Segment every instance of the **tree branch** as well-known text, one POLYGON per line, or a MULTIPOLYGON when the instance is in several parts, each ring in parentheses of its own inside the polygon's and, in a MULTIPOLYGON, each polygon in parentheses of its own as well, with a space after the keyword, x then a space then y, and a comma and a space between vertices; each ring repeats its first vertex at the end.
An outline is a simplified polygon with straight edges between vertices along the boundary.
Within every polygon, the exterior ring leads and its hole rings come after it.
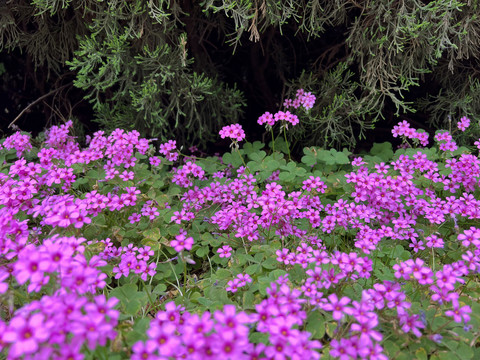
POLYGON ((44 99, 69 86, 73 84, 72 83, 68 83, 58 88, 53 90, 46 94, 41 96, 22 110, 17 116, 8 126, 8 128, 12 128, 12 127, 17 120, 26 112, 33 106, 38 103, 44 99))

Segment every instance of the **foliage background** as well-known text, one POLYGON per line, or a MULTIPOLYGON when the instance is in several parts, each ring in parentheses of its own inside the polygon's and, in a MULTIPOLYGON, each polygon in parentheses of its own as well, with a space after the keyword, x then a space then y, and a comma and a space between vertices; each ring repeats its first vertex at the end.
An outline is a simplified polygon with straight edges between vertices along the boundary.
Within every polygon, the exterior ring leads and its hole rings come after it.
POLYGON ((402 117, 427 130, 449 126, 449 118, 457 119, 465 115, 477 120, 480 109, 479 58, 480 26, 478 0, 438 0, 434 1, 406 0, 287 0, 207 0, 203 1, 153 0, 118 0, 108 1, 86 0, 7 0, 0 3, 0 114, 4 130, 32 101, 36 101, 15 123, 25 130, 41 131, 45 126, 74 118, 79 136, 84 128, 90 131, 100 126, 108 131, 117 127, 139 130, 142 135, 161 139, 176 138, 180 143, 205 146, 223 124, 240 121, 260 135, 255 121, 262 112, 279 110, 285 98, 292 97, 297 88, 301 87, 316 94, 318 100, 311 112, 301 115, 301 125, 290 135, 302 145, 352 146, 366 135, 365 131, 377 127, 370 135, 380 140, 385 130, 402 117))

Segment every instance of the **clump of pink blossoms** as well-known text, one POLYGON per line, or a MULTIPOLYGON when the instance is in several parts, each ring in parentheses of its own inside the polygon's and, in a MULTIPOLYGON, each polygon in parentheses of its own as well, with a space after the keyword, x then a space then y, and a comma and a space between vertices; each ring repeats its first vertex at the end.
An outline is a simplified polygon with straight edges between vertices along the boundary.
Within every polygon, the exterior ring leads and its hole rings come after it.
POLYGON ((22 156, 23 152, 29 152, 32 148, 30 141, 30 135, 22 134, 18 131, 10 136, 6 138, 2 145, 4 146, 2 147, 9 150, 11 149, 15 149, 19 158, 22 156))
POLYGON ((458 149, 458 147, 456 143, 451 135, 448 131, 444 131, 436 134, 434 139, 438 142, 440 142, 439 147, 440 150, 445 151, 454 151, 458 149))
POLYGON ((176 152, 176 141, 174 140, 169 140, 168 142, 160 145, 160 147, 159 152, 166 157, 167 160, 172 161, 176 161, 178 158, 178 152, 176 152))
POLYGON ((392 131, 393 137, 403 136, 403 137, 411 139, 415 139, 419 141, 423 147, 428 145, 428 133, 424 132, 419 132, 415 129, 410 127, 410 125, 408 122, 404 120, 393 127, 392 131))
MULTIPOLYGON (((297 115, 293 114, 288 110, 286 111, 279 111, 274 114, 267 112, 263 114, 258 118, 257 123, 260 125, 266 124, 272 128, 276 122, 281 121, 287 124, 289 123, 293 126, 297 125, 299 122, 297 115)), ((296 95, 296 99, 286 99, 284 102, 284 107, 287 109, 291 107, 296 109, 302 105, 306 111, 312 108, 317 98, 310 92, 306 92, 302 89, 298 89, 296 95)))
POLYGON ((292 107, 296 109, 301 106, 302 106, 307 110, 311 109, 316 101, 316 97, 311 92, 307 92, 306 93, 304 89, 298 89, 296 93, 296 95, 295 99, 286 99, 284 102, 285 109, 286 108, 292 107))
POLYGON ((227 138, 229 138, 237 142, 245 139, 245 133, 241 125, 239 124, 233 124, 225 126, 220 130, 220 135, 222 139, 227 138))

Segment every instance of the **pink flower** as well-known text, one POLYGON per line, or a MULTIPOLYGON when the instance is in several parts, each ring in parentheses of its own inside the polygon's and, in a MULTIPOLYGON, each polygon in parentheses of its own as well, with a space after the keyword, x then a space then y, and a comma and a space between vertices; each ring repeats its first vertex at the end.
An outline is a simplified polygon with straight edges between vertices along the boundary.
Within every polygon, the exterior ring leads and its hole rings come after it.
POLYGON ((271 126, 272 126, 276 123, 275 122, 273 115, 269 112, 267 112, 262 115, 261 115, 257 121, 258 124, 261 125, 265 124, 265 123, 271 126))
POLYGON ((244 286, 248 283, 251 283, 253 281, 249 274, 243 274, 241 273, 237 275, 237 279, 240 281, 239 286, 244 286))
POLYGON ((227 138, 229 138, 237 142, 245 139, 245 133, 240 124, 234 124, 223 127, 220 131, 220 135, 222 139, 227 138))
POLYGON ((9 355, 13 358, 21 357, 21 356, 34 353, 38 350, 39 344, 47 340, 50 334, 44 327, 44 314, 37 313, 28 318, 25 318, 20 315, 13 318, 10 323, 6 331, 3 335, 3 341, 11 344, 9 355))
POLYGON ((161 159, 159 157, 155 156, 149 158, 149 161, 152 166, 159 166, 161 162, 161 159))
POLYGON ((470 119, 465 116, 463 116, 457 124, 458 129, 460 129, 463 133, 470 125, 470 119))
POLYGON ((218 249, 217 252, 221 258, 229 258, 231 255, 232 248, 228 245, 224 245, 224 246, 218 249))
POLYGON ((439 238, 437 235, 433 234, 426 237, 425 240, 427 240, 426 246, 430 248, 443 248, 444 244, 443 239, 439 238))
POLYGON ((480 151, 480 139, 478 139, 478 140, 474 142, 474 144, 480 151))
POLYGON ((14 265, 14 274, 19 284, 23 284, 30 280, 31 284, 29 288, 29 292, 34 290, 36 286, 40 286, 47 282, 49 277, 44 274, 50 269, 50 261, 45 255, 31 247, 28 247, 21 251, 15 264, 14 265))
POLYGON ((466 324, 470 319, 470 317, 468 314, 472 312, 471 308, 467 305, 465 305, 460 308, 458 301, 456 299, 452 301, 453 309, 445 312, 445 315, 453 317, 454 321, 458 323, 462 323, 462 318, 466 324))
POLYGON ((194 239, 191 237, 187 238, 185 234, 180 234, 175 237, 175 238, 176 239, 171 241, 171 246, 178 252, 180 252, 184 250, 191 250, 192 247, 194 243, 194 239))
POLYGON ((141 218, 141 215, 137 213, 132 213, 128 219, 131 224, 133 224, 139 222, 141 218))
POLYGON ((235 279, 228 281, 226 289, 226 291, 234 293, 237 292, 239 286, 240 287, 241 287, 239 279, 235 279))
POLYGON ((169 140, 168 142, 160 145, 160 147, 159 152, 166 157, 167 160, 172 161, 176 161, 178 158, 178 152, 174 151, 176 150, 176 141, 174 140, 169 140))
POLYGON ((422 334, 419 329, 421 328, 425 328, 425 325, 419 319, 419 315, 414 314, 410 316, 407 311, 402 308, 398 308, 397 311, 402 331, 406 333, 411 332, 418 338, 422 336, 422 334))
POLYGON ((334 312, 332 315, 333 319, 338 321, 341 320, 344 314, 349 314, 349 315, 353 314, 352 308, 346 306, 352 301, 347 297, 343 297, 339 300, 336 294, 332 294, 328 296, 329 302, 323 306, 323 310, 334 312))

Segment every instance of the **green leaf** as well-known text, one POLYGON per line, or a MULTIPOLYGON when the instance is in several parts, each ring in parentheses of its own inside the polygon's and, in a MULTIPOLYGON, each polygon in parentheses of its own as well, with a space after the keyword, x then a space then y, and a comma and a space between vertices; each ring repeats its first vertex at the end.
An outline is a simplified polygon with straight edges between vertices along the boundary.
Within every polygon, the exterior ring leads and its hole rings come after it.
POLYGON ((276 160, 269 156, 270 157, 265 158, 265 162, 266 170, 268 170, 270 172, 276 171, 280 166, 280 163, 276 160))
POLYGON ((277 259, 272 258, 268 258, 260 264, 266 269, 270 270, 275 269, 277 268, 279 264, 276 260, 277 259))
POLYGON ((302 157, 301 161, 308 166, 314 166, 317 162, 317 151, 314 147, 308 148, 307 147, 303 149, 305 156, 302 157))
POLYGON ((161 236, 160 231, 158 228, 153 228, 151 229, 146 230, 141 234, 147 238, 155 241, 159 240, 161 236))
POLYGON ((156 189, 161 189, 165 184, 166 183, 162 180, 156 180, 152 185, 153 188, 156 189))
POLYGON ((296 176, 294 173, 288 172, 281 172, 279 175, 279 179, 284 182, 293 182, 296 176))
MULTIPOLYGON (((285 153, 283 154, 288 154, 288 149, 289 151, 288 145, 285 141, 283 137, 278 137, 275 139, 275 143, 274 145, 275 151, 279 151, 285 153)), ((273 149, 273 141, 270 141, 268 146, 269 146, 270 149, 273 149)))
POLYGON ((146 293, 137 291, 137 287, 136 284, 127 284, 120 287, 113 289, 110 293, 111 296, 115 297, 120 300, 120 304, 123 311, 128 315, 134 316, 140 311, 141 307, 146 305, 148 298, 146 293))
POLYGON ((247 155, 251 153, 257 152, 263 148, 264 148, 265 144, 259 141, 256 141, 252 143, 248 142, 243 145, 243 148, 242 148, 247 155))
POLYGON ((245 270, 246 273, 250 275, 255 275, 253 274, 259 273, 261 268, 259 264, 251 264, 253 265, 249 265, 245 270))
POLYGON ((291 281, 301 282, 305 277, 306 276, 305 271, 299 264, 295 264, 293 268, 289 271, 289 277, 291 281))
POLYGON ((306 327, 306 331, 310 332, 312 334, 312 338, 315 339, 322 339, 325 334, 325 318, 317 311, 312 311, 307 318, 306 327))
POLYGON ((204 257, 208 254, 210 250, 208 246, 203 246, 205 247, 200 247, 200 248, 196 250, 195 254, 199 257, 203 258, 204 257))
POLYGON ((155 287, 152 292, 153 293, 159 295, 157 294, 162 294, 167 290, 167 286, 166 285, 161 283, 156 286, 155 287))
POLYGON ((273 280, 275 280, 279 278, 281 276, 283 276, 287 274, 287 271, 286 271, 282 269, 278 269, 271 271, 269 274, 269 278, 273 280))
POLYGON ((416 350, 415 355, 417 360, 428 360, 428 358, 426 350, 423 348, 419 348, 421 349, 416 350))
POLYGON ((209 308, 212 306, 213 303, 214 302, 206 298, 202 297, 201 297, 197 299, 197 302, 206 307, 209 308))
POLYGON ((150 246, 150 248, 154 251, 156 251, 160 249, 161 247, 161 243, 157 241, 147 238, 145 238, 141 240, 141 244, 144 246, 150 246))
POLYGON ((400 347, 395 343, 389 340, 388 340, 383 343, 384 350, 385 349, 387 354, 389 358, 393 358, 400 350, 400 347))
POLYGON ((100 170, 93 169, 88 171, 85 177, 90 179, 99 180, 104 179, 105 177, 105 171, 100 169, 100 170))
POLYGON ((392 144, 389 142, 385 142, 381 143, 374 143, 370 151, 370 155, 377 156, 382 159, 383 162, 386 162, 392 159, 394 154, 392 144))
POLYGON ((249 339, 252 343, 256 344, 260 343, 267 344, 268 342, 269 337, 268 334, 264 333, 254 332, 249 335, 249 339))
POLYGON ((231 164, 234 168, 238 168, 241 164, 242 166, 242 161, 239 154, 229 153, 225 153, 222 158, 223 163, 224 165, 228 165, 231 164))
POLYGON ((95 217, 93 219, 95 223, 95 225, 102 226, 106 224, 106 222, 105 215, 101 213, 95 217))
POLYGON ((470 149, 464 146, 459 146, 457 150, 453 151, 452 154, 454 156, 458 156, 463 154, 464 153, 470 153, 470 149))
POLYGON ((472 348, 465 343, 463 342, 459 342, 458 348, 455 350, 456 354, 460 359, 465 360, 473 359, 474 357, 474 353, 472 348))
POLYGON ((244 310, 249 309, 253 309, 254 307, 254 296, 252 292, 248 291, 243 294, 243 305, 242 309, 244 310))
POLYGON ((224 269, 221 269, 221 268, 217 270, 216 273, 215 273, 218 279, 230 279, 232 277, 232 273, 228 270, 224 269))
POLYGON ((248 157, 253 161, 257 162, 261 162, 266 156, 267 155, 265 151, 261 150, 259 151, 248 154, 248 157))
POLYGON ((76 181, 72 184, 73 188, 78 189, 80 185, 87 184, 89 181, 89 179, 84 177, 80 177, 76 179, 76 181))
POLYGON ((137 318, 133 327, 132 331, 128 332, 126 339, 128 345, 131 346, 138 341, 145 340, 147 339, 146 332, 150 324, 150 319, 147 317, 143 318, 137 318))
POLYGON ((346 154, 342 152, 338 152, 334 149, 329 149, 331 150, 319 150, 317 153, 317 159, 324 162, 328 165, 344 164, 348 164, 351 162, 346 154))

